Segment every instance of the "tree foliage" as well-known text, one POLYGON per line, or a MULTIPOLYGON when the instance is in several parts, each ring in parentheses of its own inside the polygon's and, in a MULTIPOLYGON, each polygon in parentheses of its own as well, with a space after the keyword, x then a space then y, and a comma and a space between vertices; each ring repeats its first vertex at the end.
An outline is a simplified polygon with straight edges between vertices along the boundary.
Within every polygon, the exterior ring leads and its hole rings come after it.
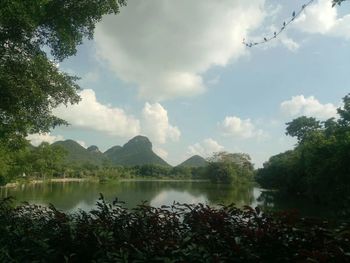
POLYGON ((335 5, 341 5, 341 3, 346 1, 348 0, 333 0, 332 3, 333 8, 335 5))
MULTIPOLYGON (((291 12, 291 17, 283 22, 280 28, 275 31, 274 31, 272 35, 263 37, 262 40, 254 41, 248 41, 244 38, 242 43, 246 46, 250 48, 259 45, 264 44, 271 41, 275 39, 284 31, 285 31, 288 26, 292 23, 303 13, 306 8, 312 4, 315 0, 310 0, 301 6, 299 10, 295 10, 291 12)), ((336 6, 337 5, 341 5, 342 1, 343 2, 348 0, 332 0, 332 7, 336 6)))
POLYGON ((3 179, 4 182, 12 181, 19 178, 30 177, 42 178, 55 176, 63 174, 64 170, 64 158, 66 154, 65 150, 59 146, 52 146, 45 142, 44 142, 37 147, 34 147, 29 145, 17 151, 9 151, 4 147, 0 147, 0 153, 4 154, 4 158, 0 160, 0 175, 3 179))
POLYGON ((104 14, 118 13, 120 6, 125 5, 125 0, 93 0, 81 1, 59 0, 35 0, 31 1, 13 0, 2 0, 0 4, 0 140, 13 148, 23 146, 25 136, 29 133, 46 132, 57 125, 68 124, 52 114, 52 109, 61 104, 77 103, 80 99, 76 92, 79 88, 76 82, 77 78, 60 71, 55 63, 75 54, 77 45, 81 44, 85 37, 92 39, 95 25, 101 19, 104 14), (52 61, 49 56, 44 50, 50 50, 52 61))
POLYGON ((298 141, 299 142, 300 142, 306 139, 308 135, 319 130, 321 127, 320 121, 316 120, 315 118, 311 117, 302 116, 302 117, 297 118, 292 121, 287 123, 286 134, 286 135, 290 135, 292 137, 296 137, 298 141))
POLYGON ((350 207, 350 198, 348 194, 350 190, 350 124, 349 120, 350 112, 350 98, 348 94, 343 99, 344 106, 338 109, 339 119, 332 118, 324 122, 320 122, 313 118, 301 117, 287 123, 287 134, 294 136, 298 139, 298 143, 294 149, 277 155, 272 157, 265 163, 263 168, 258 170, 256 180, 263 186, 269 188, 277 188, 282 192, 294 195, 298 194, 320 203, 336 204, 347 209, 350 207))
POLYGON ((90 212, 79 211, 73 214, 68 214, 58 211, 54 206, 46 207, 25 204, 15 208, 9 199, 0 200, 0 262, 148 262, 350 262, 349 224, 334 225, 328 222, 299 217, 294 213, 263 214, 259 208, 254 209, 249 207, 238 209, 233 205, 214 207, 203 205, 175 204, 158 208, 142 204, 132 210, 125 209, 122 202, 115 200, 112 204, 106 203, 102 197, 97 204, 96 208, 90 212))
POLYGON ((206 177, 214 182, 231 183, 236 183, 245 181, 251 179, 253 175, 253 166, 249 155, 244 153, 236 153, 218 152, 208 159, 208 164, 206 170, 206 177))

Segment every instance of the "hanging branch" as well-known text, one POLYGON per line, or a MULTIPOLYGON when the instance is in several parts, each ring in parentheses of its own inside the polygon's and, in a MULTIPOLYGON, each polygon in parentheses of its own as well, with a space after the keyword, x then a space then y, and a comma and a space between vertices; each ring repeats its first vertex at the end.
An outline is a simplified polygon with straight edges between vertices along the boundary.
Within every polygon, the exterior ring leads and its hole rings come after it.
POLYGON ((336 5, 341 5, 342 1, 343 2, 347 0, 333 0, 332 7, 334 7, 336 5))
MULTIPOLYGON (((246 42, 246 40, 244 38, 242 43, 247 47, 251 47, 262 44, 266 43, 274 39, 279 35, 298 17, 299 17, 306 7, 307 7, 315 0, 310 0, 310 1, 303 5, 302 6, 300 10, 298 11, 299 12, 293 11, 292 16, 287 22, 285 20, 282 25, 282 26, 279 30, 274 32, 272 36, 268 37, 264 37, 263 40, 255 42, 246 42)), ((345 1, 343 0, 334 0, 333 3, 337 2, 345 1)))

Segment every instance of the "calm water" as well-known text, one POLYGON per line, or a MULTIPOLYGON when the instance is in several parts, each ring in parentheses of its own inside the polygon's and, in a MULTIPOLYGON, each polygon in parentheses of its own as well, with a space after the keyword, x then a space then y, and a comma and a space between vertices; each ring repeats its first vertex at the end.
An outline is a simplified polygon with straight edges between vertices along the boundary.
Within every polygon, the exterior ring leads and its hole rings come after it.
POLYGON ((85 181, 87 182, 43 183, 45 184, 24 184, 16 188, 0 188, 0 197, 14 196, 16 200, 45 205, 50 203, 54 204, 57 208, 66 211, 74 211, 78 209, 88 210, 92 209, 95 205, 100 193, 102 193, 107 201, 113 201, 117 196, 119 200, 126 202, 126 206, 130 208, 135 207, 143 201, 146 201, 153 206, 158 206, 171 204, 175 201, 183 203, 205 203, 210 204, 229 203, 233 202, 240 206, 247 204, 252 205, 256 205, 257 199, 260 194, 260 190, 252 185, 236 187, 212 184, 207 182, 166 181, 127 181, 102 183, 85 181))
POLYGON ((275 209, 286 209, 297 208, 303 215, 331 217, 332 212, 325 208, 310 205, 304 202, 286 201, 275 200, 272 196, 253 185, 230 186, 224 185, 212 184, 208 182, 164 181, 135 181, 113 182, 102 183, 85 181, 85 182, 46 183, 42 184, 24 184, 16 188, 0 188, 0 197, 14 196, 18 202, 25 201, 32 203, 44 205, 51 203, 61 210, 71 212, 82 209, 87 211, 93 209, 101 192, 107 201, 113 201, 117 196, 119 200, 126 202, 126 207, 133 208, 143 201, 147 201, 150 205, 155 206, 168 205, 174 202, 187 203, 224 204, 235 203, 237 206, 250 205, 254 207, 258 205, 266 208, 275 209))

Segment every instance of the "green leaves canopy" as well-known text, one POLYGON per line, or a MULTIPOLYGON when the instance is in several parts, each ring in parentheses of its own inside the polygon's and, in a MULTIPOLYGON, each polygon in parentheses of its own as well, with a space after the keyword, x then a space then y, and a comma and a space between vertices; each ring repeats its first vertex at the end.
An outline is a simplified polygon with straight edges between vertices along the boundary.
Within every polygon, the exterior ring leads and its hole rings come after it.
POLYGON ((92 39, 95 25, 101 19, 104 14, 118 13, 120 6, 125 5, 126 0, 87 0, 81 1, 59 0, 34 0, 30 1, 14 0, 1 0, 0 5, 0 140, 13 148, 20 147, 28 133, 46 132, 58 125, 67 124, 65 121, 52 115, 52 109, 61 104, 77 103, 79 99, 77 92, 79 87, 76 83, 77 78, 62 72, 57 68, 55 63, 75 54, 77 45, 81 44, 85 37, 92 39), (51 59, 43 50, 49 50, 51 54, 51 59))
POLYGON ((321 127, 320 122, 315 119, 316 118, 303 116, 298 118, 297 118, 292 121, 287 123, 286 134, 297 138, 299 142, 303 141, 306 137, 306 136, 312 132, 319 130, 321 127))
POLYGON ((280 192, 295 195, 300 195, 320 203, 330 204, 334 204, 341 208, 343 214, 350 214, 349 207, 350 199, 348 194, 350 190, 350 166, 349 162, 350 158, 350 95, 343 97, 343 106, 338 109, 338 119, 332 118, 324 122, 321 122, 313 118, 309 118, 304 116, 287 123, 287 134, 298 138, 298 143, 293 150, 273 156, 264 164, 264 168, 258 170, 256 179, 263 187, 270 188, 277 188, 280 192))
POLYGON ((209 164, 206 168, 206 177, 214 182, 229 183, 238 183, 248 181, 252 178, 253 174, 253 164, 249 161, 251 160, 249 155, 244 153, 238 153, 218 152, 208 159, 209 164))

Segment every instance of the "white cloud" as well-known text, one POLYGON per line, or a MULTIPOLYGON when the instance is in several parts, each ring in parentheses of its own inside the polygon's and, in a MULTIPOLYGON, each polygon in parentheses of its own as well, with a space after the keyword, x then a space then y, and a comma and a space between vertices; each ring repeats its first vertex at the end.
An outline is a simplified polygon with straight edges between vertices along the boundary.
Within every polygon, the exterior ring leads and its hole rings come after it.
POLYGON ((280 107, 283 113, 288 116, 299 116, 303 115, 311 117, 315 117, 323 119, 327 119, 336 116, 337 112, 337 107, 330 103, 325 104, 321 104, 314 96, 312 96, 305 98, 303 94, 298 96, 293 96, 290 100, 284 101, 281 103, 280 107))
POLYGON ((265 0, 253 0, 249 1, 227 0, 218 1, 206 0, 188 0, 165 1, 148 0, 146 1, 130 1, 120 14, 106 16, 101 23, 97 25, 95 38, 98 57, 108 62, 110 69, 116 73, 122 80, 137 84, 140 96, 147 99, 157 101, 182 96, 191 96, 202 93, 205 89, 201 74, 216 65, 223 66, 245 54, 246 50, 241 41, 252 30, 256 29, 261 23, 265 14, 263 9, 265 0))
POLYGON ((220 76, 217 76, 213 78, 208 80, 207 83, 208 86, 213 86, 217 85, 220 81, 220 76))
POLYGON ((80 140, 75 141, 80 144, 82 147, 87 148, 87 145, 84 141, 80 140))
POLYGON ((162 158, 165 159, 168 157, 168 153, 165 149, 158 147, 157 148, 156 146, 152 148, 155 153, 162 158))
MULTIPOLYGON (((276 45, 281 44, 284 46, 289 50, 293 52, 295 52, 299 49, 300 45, 299 43, 298 43, 293 39, 287 35, 286 31, 284 31, 276 38, 272 41, 267 42, 266 45, 262 45, 262 48, 266 48, 278 46, 276 45)), ((267 35, 271 35, 279 30, 279 28, 274 25, 271 25, 269 29, 269 33, 265 34, 267 35)), ((256 41, 261 41, 262 38, 264 38, 260 36, 259 38, 255 38, 256 41)))
POLYGON ((99 80, 100 77, 98 72, 96 71, 92 71, 88 72, 81 77, 80 82, 81 83, 83 84, 81 85, 91 85, 89 84, 94 83, 99 80))
POLYGON ((53 111, 54 114, 63 119, 68 121, 73 127, 82 128, 99 131, 113 136, 130 137, 137 135, 140 131, 140 125, 139 121, 131 115, 126 114, 123 109, 104 105, 97 101, 94 90, 86 89, 79 93, 82 99, 79 104, 66 106, 62 105, 57 108, 53 111))
POLYGON ((40 133, 36 134, 31 134, 27 136, 27 140, 29 140, 32 145, 37 146, 41 144, 43 142, 47 142, 50 144, 55 143, 53 142, 64 140, 63 136, 59 135, 56 136, 49 133, 40 133))
POLYGON ((166 142, 168 138, 173 141, 177 141, 182 133, 180 131, 177 126, 173 126, 169 123, 168 114, 162 105, 158 103, 151 104, 147 102, 144 107, 142 112, 143 116, 142 127, 142 132, 146 135, 150 137, 151 141, 162 144, 166 142))
POLYGON ((288 49, 293 52, 295 52, 299 49, 300 45, 296 41, 289 37, 288 37, 286 33, 285 32, 280 35, 279 36, 279 41, 288 49))
POLYGON ((300 30, 305 32, 312 33, 326 34, 328 35, 342 37, 350 40, 350 14, 345 15, 342 17, 338 17, 337 8, 332 7, 332 0, 318 0, 313 4, 306 9, 298 18, 295 22, 295 26, 300 30))
POLYGON ((264 136, 264 132, 261 130, 256 128, 255 126, 249 118, 244 120, 239 118, 240 117, 232 116, 227 116, 222 122, 218 124, 219 127, 223 135, 229 137, 239 138, 246 139, 255 137, 258 138, 264 136))
POLYGON ((224 150, 224 146, 220 145, 219 143, 211 138, 206 138, 208 139, 204 139, 201 143, 196 143, 188 147, 188 153, 191 155, 199 155, 203 157, 208 157, 212 155, 213 153, 222 151, 224 150))

